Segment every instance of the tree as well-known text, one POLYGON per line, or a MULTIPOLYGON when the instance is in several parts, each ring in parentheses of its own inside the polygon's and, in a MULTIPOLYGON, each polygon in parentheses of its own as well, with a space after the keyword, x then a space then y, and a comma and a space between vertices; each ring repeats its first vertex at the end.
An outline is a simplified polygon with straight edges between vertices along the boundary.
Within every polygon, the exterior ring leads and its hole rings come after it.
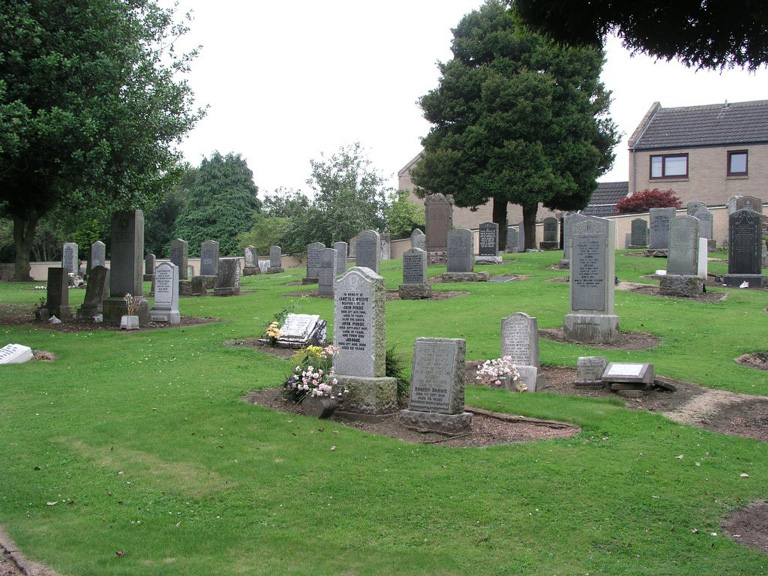
POLYGON ((170 257, 170 245, 173 240, 177 221, 187 202, 190 190, 194 183, 197 173, 197 169, 186 165, 180 181, 169 188, 163 200, 145 213, 144 245, 146 253, 153 253, 159 258, 170 257))
POLYGON ((630 51, 645 53, 668 61, 677 57, 684 65, 700 68, 719 69, 740 66, 754 70, 768 62, 768 2, 748 0, 726 2, 721 0, 707 1, 670 2, 666 0, 648 0, 641 2, 630 0, 593 0, 589 2, 576 2, 565 0, 506 0, 525 23, 537 32, 551 36, 554 40, 572 45, 601 47, 607 35, 612 32, 618 35, 630 51))
POLYGON ((1 4, 0 16, 0 211, 13 220, 16 256, 14 279, 29 279, 29 256, 38 221, 64 200, 76 208, 100 207, 104 209, 137 208, 160 196, 177 175, 176 166, 179 156, 174 146, 204 113, 193 109, 192 91, 179 75, 187 71, 193 54, 176 54, 173 39, 186 32, 186 26, 174 23, 173 9, 162 9, 151 0, 17 0, 1 4))
POLYGON ((440 192, 453 195, 456 206, 476 208, 493 198, 493 221, 500 225, 500 246, 506 245, 507 205, 511 202, 523 206, 526 248, 534 248, 534 225, 539 202, 554 210, 577 210, 586 206, 595 187, 596 178, 609 169, 613 160, 612 148, 618 141, 615 124, 607 117, 610 95, 599 80, 603 54, 592 48, 574 49, 560 47, 541 36, 531 33, 512 18, 498 0, 490 0, 478 10, 465 16, 454 31, 452 46, 453 60, 439 65, 442 76, 438 87, 420 99, 425 118, 434 126, 422 141, 424 149, 422 158, 412 171, 413 180, 422 193, 440 192))
POLYGON ((425 209, 423 205, 417 205, 410 201, 410 192, 406 190, 399 190, 389 196, 389 203, 385 211, 386 225, 393 239, 408 237, 415 228, 425 226, 425 209))
POLYGON ((261 202, 257 197, 258 189, 253 180, 253 174, 246 162, 239 154, 230 153, 225 156, 216 151, 209 159, 203 159, 188 195, 188 199, 176 222, 175 236, 186 240, 189 244, 189 255, 199 256, 201 243, 210 239, 219 242, 220 255, 235 255, 240 249, 237 235, 252 228, 254 216, 261 210, 261 202))
POLYGON ((668 207, 679 208, 683 204, 671 189, 662 191, 657 188, 651 190, 647 189, 637 192, 623 199, 616 204, 616 214, 627 214, 647 212, 651 208, 661 208, 668 207))

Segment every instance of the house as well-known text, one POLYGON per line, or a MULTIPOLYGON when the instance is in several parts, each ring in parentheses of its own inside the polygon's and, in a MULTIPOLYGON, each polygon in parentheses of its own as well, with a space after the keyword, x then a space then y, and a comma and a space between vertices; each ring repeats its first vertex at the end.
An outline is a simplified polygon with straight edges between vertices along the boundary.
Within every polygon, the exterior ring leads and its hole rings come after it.
POLYGON ((664 108, 657 102, 653 104, 629 140, 629 194, 648 188, 672 189, 684 205, 691 201, 701 201, 710 206, 723 206, 733 195, 748 195, 763 198, 768 190, 768 100, 672 108, 664 108))
POLYGON ((619 182, 600 182, 593 193, 588 206, 579 212, 589 216, 604 217, 615 215, 616 204, 628 195, 629 184, 626 180, 619 182))

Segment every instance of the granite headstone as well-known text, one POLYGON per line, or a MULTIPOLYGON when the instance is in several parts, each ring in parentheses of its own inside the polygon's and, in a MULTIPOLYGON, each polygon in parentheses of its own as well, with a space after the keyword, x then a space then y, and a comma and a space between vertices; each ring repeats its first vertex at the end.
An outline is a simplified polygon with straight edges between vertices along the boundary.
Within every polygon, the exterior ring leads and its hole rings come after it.
POLYGON ((381 249, 380 235, 377 231, 371 230, 364 230, 358 234, 357 238, 356 259, 356 267, 367 267, 378 275, 380 269, 381 249))

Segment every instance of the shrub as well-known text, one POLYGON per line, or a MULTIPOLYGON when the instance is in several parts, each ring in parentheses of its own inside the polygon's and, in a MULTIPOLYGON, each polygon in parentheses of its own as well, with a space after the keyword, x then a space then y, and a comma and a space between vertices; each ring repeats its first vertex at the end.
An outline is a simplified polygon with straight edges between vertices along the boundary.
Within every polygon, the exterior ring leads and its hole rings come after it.
POLYGON ((647 212, 651 208, 660 208, 669 207, 678 208, 682 205, 681 201, 675 194, 673 190, 661 190, 655 188, 651 190, 647 189, 637 192, 623 199, 616 204, 616 214, 627 214, 647 212))

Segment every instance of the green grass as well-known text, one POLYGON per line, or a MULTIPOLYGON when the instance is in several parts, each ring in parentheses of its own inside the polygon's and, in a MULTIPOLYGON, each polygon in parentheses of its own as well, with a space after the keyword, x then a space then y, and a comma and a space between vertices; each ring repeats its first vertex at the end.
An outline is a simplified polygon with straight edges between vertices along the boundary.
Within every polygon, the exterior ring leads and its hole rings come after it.
MULTIPOLYGON (((658 415, 626 410, 621 402, 468 388, 467 403, 486 409, 575 422, 584 432, 570 439, 491 447, 460 449, 410 444, 333 424, 244 404, 240 399, 248 390, 276 386, 290 370, 290 363, 253 350, 224 347, 225 339, 255 337, 286 305, 333 320, 331 300, 285 297, 286 292, 313 291, 311 287, 290 286, 304 271, 295 269, 284 274, 243 278, 244 295, 236 298, 185 298, 180 302, 182 315, 216 317, 222 321, 194 327, 131 333, 107 331, 60 333, 41 328, 0 326, 2 339, 57 353, 57 362, 2 367, 0 421, 0 521, 28 557, 44 562, 65 575, 285 574, 525 574, 738 575, 768 573, 768 556, 739 546, 720 534, 720 521, 734 509, 767 496, 768 444, 678 425, 658 415)), ((623 330, 651 332, 663 341, 656 349, 635 352, 611 351, 541 340, 542 363, 574 366, 579 355, 606 355, 610 361, 653 361, 657 373, 727 390, 768 395, 767 375, 732 362, 740 354, 768 348, 768 300, 764 292, 733 290, 721 303, 688 302, 616 291, 616 309, 623 330)), ((498 357, 501 319, 519 310, 537 317, 540 328, 560 327, 568 308, 568 285, 544 281, 568 272, 549 269, 561 256, 555 253, 511 255, 490 272, 528 275, 527 279, 506 283, 436 285, 435 290, 468 291, 467 295, 443 301, 387 303, 388 343, 409 359, 416 336, 465 337, 468 360, 498 357)), ((0 311, 33 310, 40 294, 29 284, 1 284, 0 311)), ((623 280, 642 282, 664 261, 625 257, 618 253, 616 274, 623 280)), ((388 289, 396 289, 400 279, 400 261, 382 263, 388 289)), ((72 291, 71 302, 79 304, 83 291, 72 291)))

